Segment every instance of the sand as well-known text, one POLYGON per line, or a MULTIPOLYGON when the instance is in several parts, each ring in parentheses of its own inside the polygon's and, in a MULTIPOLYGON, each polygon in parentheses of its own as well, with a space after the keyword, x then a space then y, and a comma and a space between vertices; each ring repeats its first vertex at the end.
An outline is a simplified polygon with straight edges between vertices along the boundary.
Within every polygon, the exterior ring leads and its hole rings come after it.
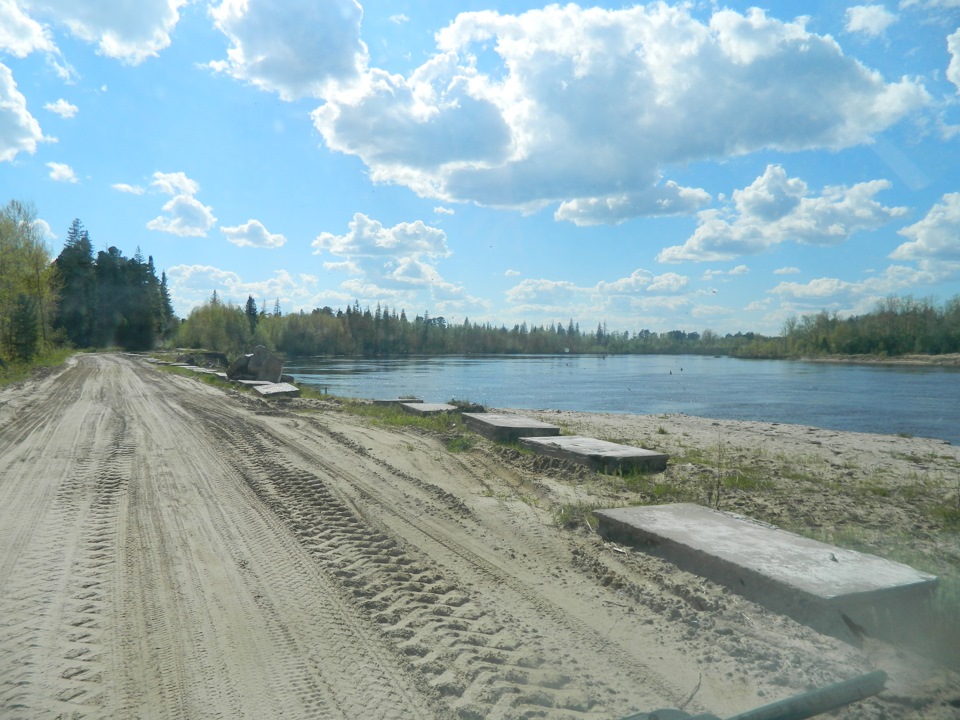
POLYGON ((884 549, 896 544, 933 566, 957 567, 957 533, 943 528, 928 508, 955 498, 960 453, 937 441, 833 432, 796 426, 721 422, 683 416, 634 416, 536 412, 572 432, 665 450, 675 457, 666 473, 638 480, 608 477, 471 436, 472 448, 454 453, 446 448, 458 429, 442 433, 382 426, 321 400, 266 401, 161 371, 138 359, 117 355, 81 355, 57 372, 0 390, 0 717, 612 718, 665 706, 726 716, 880 667, 890 674, 887 692, 843 711, 844 718, 953 718, 960 714, 960 674, 912 650, 868 639, 861 647, 816 633, 635 548, 606 544, 574 510, 676 495, 884 549))

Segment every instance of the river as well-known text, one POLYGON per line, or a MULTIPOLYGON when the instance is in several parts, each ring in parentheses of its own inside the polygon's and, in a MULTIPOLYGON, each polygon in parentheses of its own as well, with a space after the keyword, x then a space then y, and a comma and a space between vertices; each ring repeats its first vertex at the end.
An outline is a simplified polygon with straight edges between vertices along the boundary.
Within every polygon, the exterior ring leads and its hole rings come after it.
POLYGON ((288 364, 285 371, 298 381, 317 385, 338 396, 378 399, 413 396, 432 402, 467 400, 495 408, 550 409, 643 414, 682 413, 719 419, 750 420, 801 424, 841 430, 932 437, 960 444, 960 369, 925 366, 862 365, 774 360, 744 360, 696 356, 624 355, 555 355, 547 356, 499 356, 425 357, 394 359, 299 359, 288 364))

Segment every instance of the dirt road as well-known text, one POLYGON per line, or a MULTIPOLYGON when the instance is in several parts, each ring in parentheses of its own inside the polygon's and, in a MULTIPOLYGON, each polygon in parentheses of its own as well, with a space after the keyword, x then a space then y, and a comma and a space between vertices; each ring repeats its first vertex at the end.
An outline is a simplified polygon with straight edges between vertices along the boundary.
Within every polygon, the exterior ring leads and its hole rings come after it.
MULTIPOLYGON (((656 561, 562 531, 529 497, 530 478, 488 452, 449 454, 435 438, 411 431, 378 429, 344 414, 294 412, 155 370, 141 361, 120 355, 81 355, 59 373, 0 392, 0 718, 398 718, 619 717, 635 710, 670 706, 729 715, 797 691, 873 669, 875 657, 791 623, 656 561)), ((913 717, 916 692, 901 688, 899 700, 864 703, 847 717, 913 717)))

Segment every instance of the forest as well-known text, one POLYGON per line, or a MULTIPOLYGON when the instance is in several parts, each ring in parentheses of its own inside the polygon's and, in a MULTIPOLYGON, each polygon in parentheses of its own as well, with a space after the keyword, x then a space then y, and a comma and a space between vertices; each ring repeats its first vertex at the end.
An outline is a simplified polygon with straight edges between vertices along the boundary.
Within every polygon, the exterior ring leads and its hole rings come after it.
POLYGON ((960 353, 960 294, 938 306, 933 300, 895 297, 886 298, 867 314, 844 317, 825 311, 788 319, 779 335, 767 336, 748 331, 721 335, 707 328, 699 332, 608 329, 605 322, 585 329, 572 319, 555 323, 502 325, 471 322, 450 323, 426 312, 411 319, 403 309, 354 305, 336 310, 326 307, 283 315, 278 299, 271 313, 259 307, 251 296, 243 306, 221 300, 215 292, 183 320, 175 317, 165 273, 158 278, 152 257, 144 258, 139 248, 129 259, 113 245, 94 254, 91 237, 78 218, 70 225, 62 251, 53 259, 37 222, 36 211, 28 204, 13 200, 0 209, 0 373, 8 366, 30 364, 34 359, 68 348, 120 348, 139 351, 162 347, 202 348, 237 355, 259 344, 290 356, 348 355, 359 356, 397 356, 431 354, 551 354, 574 353, 702 354, 752 358, 790 358, 836 356, 894 357, 899 355, 960 353))
POLYGON ((180 324, 174 314, 164 274, 158 280, 152 258, 144 259, 139 250, 130 259, 114 246, 94 254, 90 235, 78 219, 69 228, 63 250, 52 260, 34 209, 30 205, 12 200, 0 210, 0 370, 9 365, 22 365, 62 348, 90 348, 117 347, 130 350, 148 350, 159 344, 172 342, 180 324))
POLYGON ((751 332, 721 335, 708 329, 698 332, 675 330, 665 332, 608 330, 605 323, 586 331, 572 320, 543 325, 516 324, 511 328, 485 323, 448 323, 442 316, 418 315, 411 320, 404 311, 380 307, 360 309, 359 303, 334 311, 331 307, 284 315, 276 309, 271 315, 260 310, 251 296, 243 307, 223 302, 214 294, 209 301, 194 309, 180 327, 178 341, 182 346, 236 353, 258 343, 291 356, 344 355, 371 356, 397 356, 423 354, 510 354, 609 353, 726 355, 747 358, 788 358, 860 355, 888 357, 906 354, 939 354, 960 352, 960 295, 939 307, 931 301, 889 297, 868 314, 844 318, 825 312, 788 319, 780 336, 766 336, 751 332))

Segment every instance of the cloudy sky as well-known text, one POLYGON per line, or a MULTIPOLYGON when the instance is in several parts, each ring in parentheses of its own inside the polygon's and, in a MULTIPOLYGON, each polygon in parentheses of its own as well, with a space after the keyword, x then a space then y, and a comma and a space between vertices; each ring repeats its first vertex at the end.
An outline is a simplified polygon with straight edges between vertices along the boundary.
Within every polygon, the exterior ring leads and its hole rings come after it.
POLYGON ((461 321, 607 323, 610 329, 753 331, 776 333, 790 315, 820 311, 865 312, 883 297, 908 294, 941 302, 960 292, 960 0, 905 0, 859 5, 839 1, 774 3, 767 10, 733 2, 567 5, 478 0, 141 0, 0 0, 0 199, 34 202, 56 254, 74 217, 82 219, 99 251, 113 244, 131 256, 139 245, 168 276, 176 309, 182 315, 211 295, 293 311, 358 302, 461 321))

